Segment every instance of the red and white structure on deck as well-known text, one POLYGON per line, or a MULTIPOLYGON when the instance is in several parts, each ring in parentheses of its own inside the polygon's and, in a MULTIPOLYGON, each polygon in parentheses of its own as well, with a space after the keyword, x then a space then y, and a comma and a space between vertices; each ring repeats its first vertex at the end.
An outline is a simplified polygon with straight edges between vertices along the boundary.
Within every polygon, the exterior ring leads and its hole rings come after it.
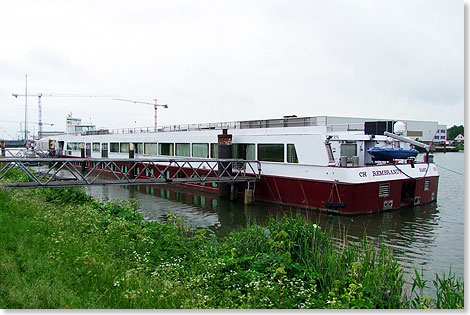
MULTIPOLYGON (((254 196, 256 200, 276 203, 288 206, 322 210, 348 215, 370 213, 433 202, 437 197, 439 174, 430 154, 428 146, 406 136, 406 123, 391 121, 375 121, 371 120, 349 124, 329 124, 321 117, 286 117, 279 119, 185 125, 162 127, 155 132, 132 129, 111 132, 104 130, 54 136, 43 139, 37 144, 47 150, 50 140, 59 156, 70 157, 80 157, 80 147, 86 147, 86 157, 124 158, 128 156, 130 147, 134 147, 135 157, 188 157, 192 159, 227 158, 226 154, 230 151, 231 157, 246 160, 258 160, 261 164, 261 179, 256 182, 254 196), (426 153, 415 157, 377 161, 366 151, 372 148, 396 148, 409 149, 420 146, 426 153), (218 138, 224 132, 224 145, 232 146, 228 152, 224 146, 225 156, 220 156, 220 144, 218 138), (394 126, 400 128, 394 132, 394 126)), ((218 190, 213 184, 183 184, 207 190, 218 190)), ((239 186, 238 193, 243 194, 245 188, 239 186)))

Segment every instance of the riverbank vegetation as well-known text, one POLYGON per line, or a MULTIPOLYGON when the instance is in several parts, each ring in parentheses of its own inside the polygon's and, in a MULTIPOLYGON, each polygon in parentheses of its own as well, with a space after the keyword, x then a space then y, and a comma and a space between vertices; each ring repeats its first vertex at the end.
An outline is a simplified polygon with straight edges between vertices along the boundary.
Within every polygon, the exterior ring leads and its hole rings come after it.
POLYGON ((0 190, 0 308, 278 308, 464 308, 463 281, 452 277, 437 277, 434 283, 437 289, 435 298, 423 295, 426 284, 417 273, 412 293, 404 293, 403 271, 386 248, 377 249, 374 245, 364 241, 358 245, 334 242, 330 233, 313 224, 304 222, 299 218, 272 220, 265 226, 251 225, 220 240, 207 236, 205 230, 192 230, 173 214, 167 214, 167 223, 144 222, 134 202, 116 201, 102 203, 86 195, 83 189, 75 189, 0 190))

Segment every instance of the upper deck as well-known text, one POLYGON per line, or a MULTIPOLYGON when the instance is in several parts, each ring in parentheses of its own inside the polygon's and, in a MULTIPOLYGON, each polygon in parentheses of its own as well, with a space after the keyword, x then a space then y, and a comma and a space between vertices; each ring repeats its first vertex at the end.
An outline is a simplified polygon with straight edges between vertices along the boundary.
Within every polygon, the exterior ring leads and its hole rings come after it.
POLYGON ((326 132, 343 131, 364 131, 364 122, 336 123, 329 121, 327 116, 304 117, 286 116, 284 118, 278 119, 253 120, 243 121, 219 122, 206 123, 184 124, 161 126, 156 131, 154 127, 136 127, 130 128, 104 129, 72 133, 76 135, 92 135, 115 134, 129 134, 167 132, 194 131, 231 129, 229 130, 252 129, 281 128, 298 127, 309 127, 322 126, 326 132))

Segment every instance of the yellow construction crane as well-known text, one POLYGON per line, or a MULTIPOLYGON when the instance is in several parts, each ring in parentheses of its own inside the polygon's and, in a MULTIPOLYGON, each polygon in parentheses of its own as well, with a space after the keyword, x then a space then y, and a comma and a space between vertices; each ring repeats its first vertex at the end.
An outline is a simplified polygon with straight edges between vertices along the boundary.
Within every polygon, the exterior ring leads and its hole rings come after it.
POLYGON ((154 131, 157 132, 157 110, 158 106, 162 106, 164 108, 168 108, 168 104, 158 104, 158 100, 156 99, 152 100, 155 101, 152 103, 139 101, 123 99, 118 98, 114 98, 114 100, 124 101, 142 104, 145 104, 154 106, 154 131))

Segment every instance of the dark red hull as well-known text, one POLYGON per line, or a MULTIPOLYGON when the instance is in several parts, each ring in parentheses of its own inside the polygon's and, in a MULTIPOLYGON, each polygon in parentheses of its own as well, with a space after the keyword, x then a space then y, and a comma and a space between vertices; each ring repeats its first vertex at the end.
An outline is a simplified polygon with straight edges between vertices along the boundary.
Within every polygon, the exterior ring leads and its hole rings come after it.
MULTIPOLYGON (((334 182, 262 175, 261 180, 256 182, 255 191, 255 200, 275 203, 288 206, 319 210, 348 215, 353 215, 384 211, 385 210, 397 209, 404 206, 417 205, 435 201, 437 197, 438 176, 415 179, 401 179, 379 182, 357 183, 337 183, 337 191, 334 182), (379 197, 379 188, 380 184, 390 184, 388 196, 379 197), (430 181, 425 186, 425 180, 430 181)), ((199 184, 189 183, 187 184, 177 184, 189 187, 208 191, 217 192, 217 188, 210 183, 203 183, 199 184)), ((169 167, 168 170, 171 176, 176 173, 177 168, 169 167)), ((244 186, 242 183, 238 190, 240 195, 244 193, 244 186)), ((141 174, 140 178, 150 178, 141 174)))
POLYGON ((392 209, 396 209, 404 206, 415 205, 432 202, 437 199, 438 176, 425 178, 430 181, 429 189, 425 190, 424 179, 412 180, 414 179, 354 184, 337 182, 338 193, 336 193, 333 182, 319 181, 278 177, 263 175, 260 181, 256 183, 255 198, 258 200, 277 203, 288 206, 294 206, 311 209, 315 209, 328 211, 351 215, 369 213, 392 209), (390 184, 390 194, 386 197, 379 197, 379 185, 384 183, 390 184), (407 189, 408 193, 404 198, 403 189, 407 189))

